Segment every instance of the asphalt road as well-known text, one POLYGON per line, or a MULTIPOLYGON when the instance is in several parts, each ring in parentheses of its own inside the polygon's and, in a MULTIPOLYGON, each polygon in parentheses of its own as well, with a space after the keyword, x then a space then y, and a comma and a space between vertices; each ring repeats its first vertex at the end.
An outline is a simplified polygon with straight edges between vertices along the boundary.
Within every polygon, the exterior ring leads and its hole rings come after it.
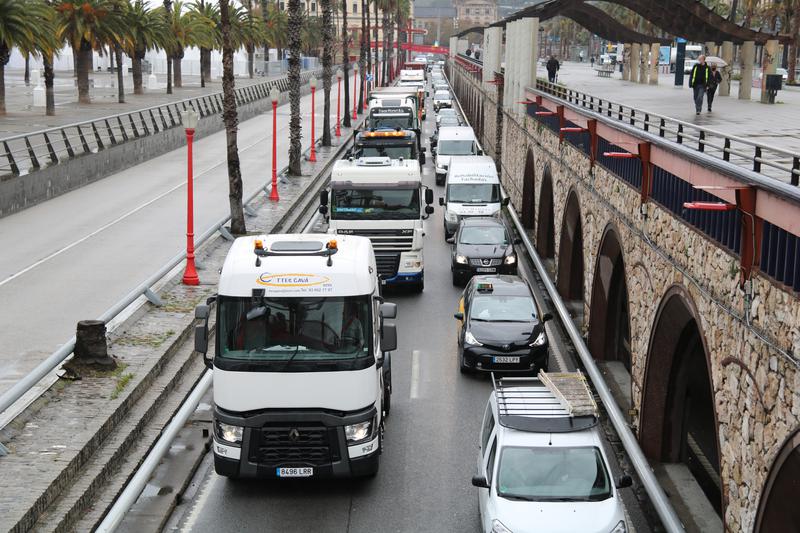
MULTIPOLYGON (((0 220, 0 352, 0 394, 6 390, 74 334, 78 320, 96 318, 166 263, 186 246, 186 152, 184 148, 163 155, 109 177, 0 220)), ((194 152, 195 235, 199 235, 228 213, 228 190, 225 131, 196 140, 194 152)), ((272 132, 271 113, 240 123, 238 136, 245 197, 263 185, 270 177, 272 132)), ((288 165, 288 132, 289 104, 278 108, 278 168, 288 165)), ((304 96, 301 105, 304 128, 310 123, 310 96, 304 96)), ((316 101, 317 133, 321 132, 323 100, 320 96, 316 101)), ((309 146, 310 136, 305 133, 302 142, 304 150, 309 146)))

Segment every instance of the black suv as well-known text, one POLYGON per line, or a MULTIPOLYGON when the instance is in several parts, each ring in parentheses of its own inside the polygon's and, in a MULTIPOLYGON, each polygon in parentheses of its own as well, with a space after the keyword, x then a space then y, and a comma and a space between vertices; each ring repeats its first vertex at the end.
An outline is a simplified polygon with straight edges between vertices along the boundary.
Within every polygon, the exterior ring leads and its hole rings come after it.
POLYGON ((468 217, 462 219, 455 233, 453 242, 451 263, 452 281, 454 285, 463 285, 473 274, 517 274, 517 259, 513 244, 519 244, 519 239, 515 239, 512 244, 511 234, 503 222, 493 217, 468 217))
POLYGON ((497 275, 493 276, 475 276, 468 283, 459 301, 458 311, 454 316, 458 321, 458 344, 459 368, 462 373, 476 371, 529 373, 535 375, 541 370, 547 370, 549 358, 548 341, 544 323, 553 318, 549 313, 541 314, 528 283, 517 276, 497 275))

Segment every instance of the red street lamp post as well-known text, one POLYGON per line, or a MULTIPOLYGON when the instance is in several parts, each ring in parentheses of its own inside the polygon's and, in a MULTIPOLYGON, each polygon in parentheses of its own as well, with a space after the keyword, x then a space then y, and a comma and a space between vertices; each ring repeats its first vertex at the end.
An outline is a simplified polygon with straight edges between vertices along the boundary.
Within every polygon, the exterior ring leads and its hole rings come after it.
POLYGON ((335 134, 336 138, 341 136, 340 118, 341 94, 341 84, 343 76, 343 73, 341 69, 337 69, 336 73, 337 81, 337 114, 335 134))
POLYGON ((196 270, 194 248, 193 210, 193 139, 198 120, 198 115, 192 108, 181 112, 181 117, 185 130, 187 141, 187 239, 186 266, 182 281, 186 285, 199 285, 199 278, 196 270))
POLYGON ((277 111, 277 105, 280 95, 280 94, 277 88, 273 87, 270 92, 270 96, 273 110, 273 121, 272 144, 272 185, 269 197, 270 201, 279 201, 277 178, 277 159, 276 155, 277 145, 276 141, 277 137, 277 123, 276 119, 277 111))
POLYGON ((317 80, 315 77, 311 77, 309 81, 310 85, 311 93, 311 147, 309 159, 310 162, 317 162, 315 144, 315 95, 317 84, 317 80))
POLYGON ((353 68, 353 114, 352 119, 357 121, 357 111, 359 107, 359 103, 357 101, 357 91, 358 69, 359 71, 358 63, 354 63, 353 68))

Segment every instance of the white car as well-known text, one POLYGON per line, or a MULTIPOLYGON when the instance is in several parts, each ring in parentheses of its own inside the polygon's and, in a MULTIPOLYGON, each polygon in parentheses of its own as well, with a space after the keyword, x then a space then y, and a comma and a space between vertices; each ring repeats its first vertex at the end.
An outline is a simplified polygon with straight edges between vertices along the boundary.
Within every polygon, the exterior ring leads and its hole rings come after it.
MULTIPOLYGON (((788 70, 784 68, 776 68, 776 70, 775 74, 780 74, 784 83, 788 80, 788 70)), ((759 73, 759 79, 763 79, 763 71, 759 73)))
POLYGON ((436 116, 436 121, 437 127, 440 123, 443 116, 449 116, 458 117, 457 111, 453 108, 441 108, 436 116))
MULTIPOLYGON (((549 533, 624 533, 628 531, 622 502, 618 489, 631 486, 631 477, 622 475, 615 485, 597 426, 598 419, 595 405, 592 414, 569 414, 568 405, 572 389, 565 386, 561 392, 568 401, 560 400, 553 390, 561 379, 584 379, 581 374, 548 375, 542 371, 539 378, 506 378, 496 381, 487 406, 481 430, 477 475, 473 477, 472 484, 478 488, 482 530, 486 533, 520 533, 545 531, 549 533)), ((586 386, 585 393, 592 405, 591 394, 586 386)))
POLYGON ((452 107, 452 96, 448 90, 437 90, 434 94, 433 100, 434 104, 434 111, 438 113, 441 108, 452 107))

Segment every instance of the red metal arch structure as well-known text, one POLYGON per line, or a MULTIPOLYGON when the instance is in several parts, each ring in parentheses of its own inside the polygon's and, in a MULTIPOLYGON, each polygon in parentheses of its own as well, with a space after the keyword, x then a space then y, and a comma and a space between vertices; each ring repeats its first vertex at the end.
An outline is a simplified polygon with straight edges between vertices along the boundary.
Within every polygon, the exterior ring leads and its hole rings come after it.
MULTIPOLYGON (((731 41, 737 45, 749 40, 761 44, 770 39, 776 39, 785 44, 794 42, 793 37, 787 34, 773 34, 749 29, 729 21, 706 7, 696 0, 672 0, 668 3, 661 0, 607 0, 630 9, 671 35, 685 38, 691 41, 702 42, 712 41, 716 42, 731 41)), ((643 42, 647 43, 671 41, 671 37, 661 38, 636 32, 623 26, 601 10, 588 4, 583 0, 550 0, 521 10, 491 25, 504 27, 507 22, 526 17, 537 17, 543 21, 558 16, 570 18, 588 30, 603 38, 618 42, 643 42)))

